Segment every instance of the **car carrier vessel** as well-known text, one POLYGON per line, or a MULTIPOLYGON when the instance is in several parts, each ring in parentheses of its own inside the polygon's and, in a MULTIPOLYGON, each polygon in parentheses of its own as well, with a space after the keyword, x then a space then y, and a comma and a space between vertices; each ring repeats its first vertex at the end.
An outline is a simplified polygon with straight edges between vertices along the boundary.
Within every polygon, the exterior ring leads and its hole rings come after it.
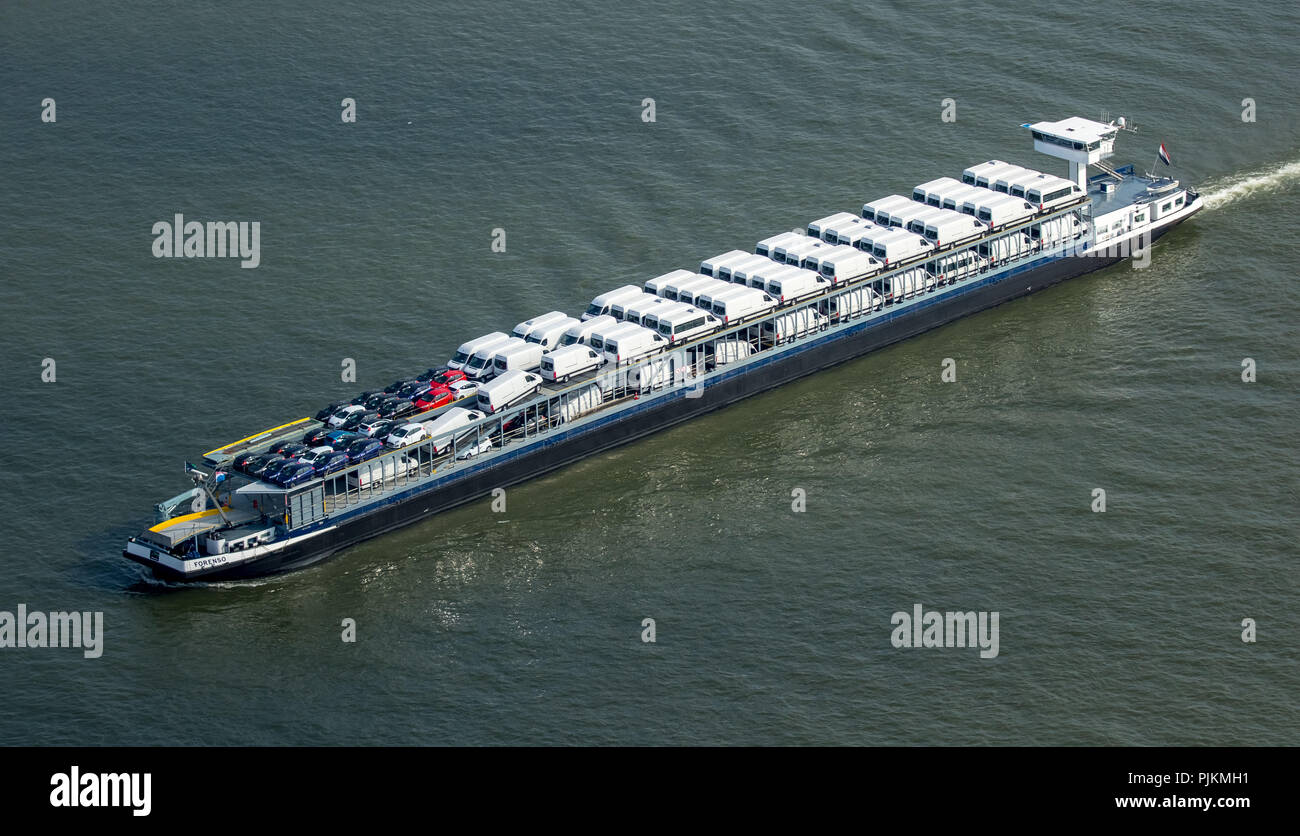
MULTIPOLYGON (((494 355, 501 333, 465 345, 451 364, 486 381, 476 393, 409 417, 387 444, 352 446, 346 456, 319 454, 320 470, 295 459, 279 483, 241 471, 234 465, 287 440, 318 438, 323 421, 306 417, 205 453, 200 465, 185 464, 193 488, 156 507, 157 523, 127 541, 123 554, 168 581, 241 579, 303 568, 347 547, 541 474, 976 312, 1146 252, 1152 241, 1202 208, 1202 197, 1176 180, 1107 165, 1118 135, 1132 127, 1107 117, 1027 124, 1036 151, 1069 162, 1067 178, 994 160, 864 205, 860 213, 839 213, 761 242, 753 252, 733 251, 700 263, 699 272, 680 270, 596 299, 565 345, 538 355, 517 339, 494 355)), ((517 335, 550 344, 520 323, 517 335)), ((452 398, 475 389, 458 380, 452 398)))

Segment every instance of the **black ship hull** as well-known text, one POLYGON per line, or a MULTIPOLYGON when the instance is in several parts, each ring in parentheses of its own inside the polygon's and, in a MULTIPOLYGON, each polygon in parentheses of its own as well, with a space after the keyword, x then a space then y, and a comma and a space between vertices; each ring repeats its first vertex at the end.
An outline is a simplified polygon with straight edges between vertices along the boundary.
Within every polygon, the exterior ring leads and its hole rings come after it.
MULTIPOLYGON (((776 356, 763 365, 708 386, 701 398, 687 398, 681 392, 595 430, 535 449, 460 480, 384 505, 266 556, 237 565, 217 567, 201 575, 184 575, 167 567, 124 555, 149 567, 158 578, 170 581, 220 581, 246 579, 295 570, 314 564, 350 546, 422 520, 489 494, 494 489, 517 484, 587 457, 630 442, 810 374, 844 362, 975 313, 1117 263, 1127 257, 1102 255, 1064 258, 1007 277, 940 302, 800 351, 776 356)), ((1172 227, 1164 227, 1153 232, 1155 239, 1172 227)))

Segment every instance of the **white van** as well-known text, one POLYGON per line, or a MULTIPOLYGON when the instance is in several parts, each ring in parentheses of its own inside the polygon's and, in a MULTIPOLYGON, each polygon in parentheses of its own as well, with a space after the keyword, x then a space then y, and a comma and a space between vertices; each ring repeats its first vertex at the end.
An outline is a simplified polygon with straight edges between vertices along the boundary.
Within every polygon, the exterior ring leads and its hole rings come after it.
POLYGON ((922 235, 939 249, 973 241, 985 233, 988 228, 986 224, 966 214, 950 210, 934 209, 934 213, 942 213, 925 219, 922 235))
POLYGON ((364 489, 413 475, 419 466, 415 460, 405 455, 396 455, 363 463, 348 473, 347 484, 350 489, 364 489))
MULTIPOLYGON (((611 305, 609 313, 617 320, 624 321, 628 320, 627 312, 629 308, 643 310, 646 305, 663 302, 664 298, 641 291, 635 296, 629 295, 611 305)), ((638 311, 636 322, 639 323, 640 314, 638 311)))
POLYGON ((405 447, 423 440, 428 437, 427 429, 424 423, 408 423, 400 426, 391 431, 387 437, 385 443, 387 447, 398 448, 405 447))
POLYGON ((515 370, 526 371, 534 371, 539 369, 544 350, 541 345, 524 341, 517 342, 512 342, 499 350, 494 357, 493 362, 495 375, 499 376, 506 372, 515 370))
POLYGON ((1010 172, 999 177, 993 185, 995 191, 1007 193, 1020 198, 1025 197, 1026 188, 1041 176, 1041 172, 1020 167, 1019 171, 1010 172))
POLYGON ((898 229, 884 234, 875 236, 872 240, 872 255, 888 267, 928 253, 933 250, 933 245, 923 237, 898 229))
POLYGON ((590 302, 588 309, 580 316, 583 322, 599 316, 610 314, 611 307, 615 303, 644 292, 640 287, 633 285, 627 285, 597 296, 590 302))
POLYGON ((588 338, 591 333, 603 327, 608 327, 617 324, 617 320, 607 314, 578 323, 568 328, 560 340, 560 346, 567 346, 577 344, 586 344, 588 338))
POLYGON ((552 311, 535 318, 518 323, 512 331, 512 335, 520 339, 525 339, 529 333, 536 327, 568 318, 566 314, 560 311, 552 311))
POLYGON ((977 179, 984 176, 985 182, 984 188, 988 188, 987 184, 988 180, 987 175, 991 173, 995 176, 999 169, 1006 167, 1011 164, 998 160, 992 160, 969 167, 964 170, 961 179, 963 183, 974 186, 978 185, 977 179))
POLYGON ((913 202, 908 198, 895 194, 863 204, 862 217, 867 220, 875 222, 883 226, 888 226, 887 219, 891 211, 906 207, 913 202), (884 213, 886 220, 878 220, 878 215, 884 213))
POLYGON ((961 182, 951 177, 942 177, 916 186, 912 193, 912 199, 917 202, 924 203, 933 207, 941 207, 944 196, 958 189, 965 188, 961 182))
POLYGON ((663 297, 665 286, 671 283, 695 276, 696 274, 686 270, 678 269, 646 281, 643 286, 644 292, 652 294, 663 297))
POLYGON ((979 256, 974 249, 961 249, 926 263, 926 269, 942 284, 951 284, 972 277, 982 271, 987 264, 987 260, 979 256))
POLYGON ((646 326, 655 330, 671 344, 689 340, 710 333, 720 327, 721 321, 712 314, 691 305, 680 303, 647 318, 646 326))
POLYGON ((910 223, 916 219, 925 217, 934 212, 942 210, 909 200, 905 204, 893 207, 888 210, 881 210, 877 211, 875 222, 880 225, 908 229, 910 223))
POLYGON ((699 273, 709 277, 718 277, 718 270, 723 267, 750 257, 754 254, 738 250, 732 250, 714 257, 703 260, 700 264, 699 273))
POLYGON ((755 249, 755 254, 777 260, 774 254, 774 250, 778 247, 788 243, 792 243, 806 237, 801 233, 792 231, 778 234, 764 239, 758 242, 755 249))
POLYGON ((597 329, 592 330, 587 336, 586 343, 594 350, 603 355, 605 350, 605 339, 627 324, 615 320, 608 324, 597 329))
POLYGON ((597 369, 604 361, 603 353, 598 353, 587 345, 575 343, 557 348, 542 355, 540 373, 544 379, 559 383, 565 383, 574 375, 582 374, 597 369))
POLYGON ((666 299, 646 294, 642 297, 628 304, 624 311, 623 321, 628 323, 641 325, 646 317, 663 307, 674 303, 666 299))
POLYGON ((493 414, 516 404, 530 397, 537 392, 540 387, 542 379, 539 375, 517 370, 506 371, 479 389, 477 397, 479 410, 487 414, 493 414))
POLYGON ((734 284, 761 289, 766 288, 767 275, 789 265, 780 265, 767 258, 760 256, 752 256, 757 260, 733 266, 731 279, 734 284))
POLYGON ((924 267, 919 266, 905 270, 900 273, 890 277, 890 292, 886 295, 891 301, 896 302, 933 290, 936 285, 936 280, 924 267))
POLYGON ((830 282, 813 271, 800 268, 788 264, 771 273, 764 289, 781 304, 788 304, 822 292, 829 287, 830 282))
POLYGON ((800 338, 819 331, 825 325, 825 317, 810 306, 779 315, 763 323, 762 329, 764 341, 770 344, 780 344, 792 339, 800 338))
POLYGON ((721 319, 724 325, 734 324, 766 314, 775 308, 777 304, 775 299, 765 292, 752 288, 744 288, 737 286, 736 290, 731 293, 720 294, 712 299, 711 309, 714 315, 721 319))
POLYGON ((677 301, 683 303, 693 305, 701 295, 720 292, 734 286, 724 281, 703 276, 698 276, 696 281, 678 288, 677 301))
POLYGON ((616 364, 626 364, 661 351, 668 345, 667 340, 656 332, 644 327, 625 322, 621 327, 612 330, 604 335, 604 350, 606 361, 616 364))
POLYGON ((800 266, 806 256, 829 246, 818 239, 804 236, 801 240, 788 243, 778 247, 774 251, 774 259, 795 266, 800 266))
POLYGON ((833 323, 845 318, 854 318, 882 308, 884 300, 880 293, 870 287, 861 287, 835 294, 819 304, 819 312, 833 323))
POLYGON ((883 269, 882 263, 866 253, 856 248, 844 245, 837 245, 830 248, 816 258, 816 272, 835 286, 871 275, 883 269))
POLYGON ((603 403, 603 391, 598 384, 592 383, 575 392, 569 393, 560 407, 556 417, 560 423, 574 420, 598 408, 603 403))
POLYGON ((541 346, 544 351, 558 346, 563 336, 569 328, 582 325, 578 319, 567 316, 560 320, 554 321, 534 327, 525 338, 528 343, 541 346))
POLYGON ((451 445, 453 437, 460 429, 486 417, 482 412, 460 407, 451 407, 439 417, 424 424, 429 437, 433 439, 432 445, 436 455, 447 451, 451 445))
POLYGON ((1050 175, 1042 175, 1041 179, 1029 185, 1026 189, 1024 197, 1027 202, 1037 206, 1039 211, 1049 211, 1053 209, 1073 202, 1083 197, 1083 191, 1071 181, 1050 175))
POLYGON ((770 259, 754 254, 744 254, 746 258, 725 263, 718 267, 714 277, 720 280, 733 283, 741 283, 735 277, 736 271, 748 268, 759 268, 770 263, 770 259))
POLYGON ((958 211, 972 216, 976 215, 976 204, 985 199, 996 196, 986 189, 982 189, 974 186, 964 186, 962 190, 948 193, 943 199, 942 208, 958 211))
POLYGON ((747 340, 734 339, 736 340, 720 340, 715 342, 712 347, 712 361, 714 367, 721 366, 740 361, 747 358, 753 354, 753 348, 747 340))
POLYGON ((976 218, 989 225, 993 229, 999 229, 1007 225, 1030 219, 1036 212, 1035 207, 1025 199, 992 192, 981 199, 971 199, 970 204, 976 218))
POLYGON ((461 344, 448 364, 451 369, 463 369, 478 349, 491 344, 498 344, 510 338, 504 332, 494 332, 461 344))
POLYGON ((827 236, 827 229, 859 221, 859 217, 847 212, 840 212, 811 222, 807 226, 807 236, 825 241, 831 241, 827 236))
POLYGON ((462 370, 469 379, 479 381, 488 379, 494 375, 493 360, 497 352, 515 340, 522 344, 524 340, 503 335, 500 339, 482 343, 463 366, 462 370))

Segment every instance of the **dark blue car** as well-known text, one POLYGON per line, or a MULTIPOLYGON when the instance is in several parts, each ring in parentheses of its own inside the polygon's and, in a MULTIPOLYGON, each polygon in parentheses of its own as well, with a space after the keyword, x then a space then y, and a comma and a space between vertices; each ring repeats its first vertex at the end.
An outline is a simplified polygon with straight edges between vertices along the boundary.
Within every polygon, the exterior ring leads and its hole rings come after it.
POLYGON ((277 485, 284 488, 290 488, 316 478, 316 471, 310 464, 302 463, 296 463, 282 469, 274 480, 277 485))
POLYGON ((349 464, 349 459, 347 454, 343 452, 333 452, 324 455, 317 459, 315 463, 315 473, 320 476, 326 475, 341 469, 349 464))
POLYGON ((274 454, 263 454, 252 461, 244 471, 250 475, 261 478, 267 468, 286 459, 282 457, 274 454))
POLYGON ((374 457, 384 450, 384 443, 381 439, 363 438, 349 445, 347 449, 348 460, 352 463, 362 462, 374 457))
POLYGON ((364 437, 359 433, 348 431, 337 430, 329 433, 322 439, 321 444, 332 447, 336 450, 343 450, 351 443, 356 440, 364 437))
POLYGON ((264 481, 275 482, 282 473, 301 463, 298 459, 284 458, 271 464, 258 476, 264 481))
POLYGON ((376 394, 382 394, 381 390, 368 390, 351 399, 350 403, 354 405, 361 405, 376 394))
POLYGON ((349 403, 345 401, 337 401, 330 404, 326 407, 318 412, 315 417, 317 421, 325 421, 339 409, 349 403))
POLYGON ((329 434, 335 431, 328 427, 322 427, 307 433, 303 438, 303 444, 309 448, 320 446, 328 444, 326 439, 329 434))

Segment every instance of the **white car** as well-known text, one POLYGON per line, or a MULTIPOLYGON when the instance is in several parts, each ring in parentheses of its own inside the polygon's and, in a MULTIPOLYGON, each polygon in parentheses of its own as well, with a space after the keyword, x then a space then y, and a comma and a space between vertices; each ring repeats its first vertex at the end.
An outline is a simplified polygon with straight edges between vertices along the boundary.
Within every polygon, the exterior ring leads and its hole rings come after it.
POLYGON ((463 447, 459 449, 456 458, 460 460, 466 460, 471 458, 480 453, 484 453, 493 449, 493 442, 491 437, 480 437, 477 443, 471 442, 467 442, 463 447))
POLYGON ((401 448, 418 442, 428 437, 427 429, 423 424, 415 423, 408 423, 398 427, 388 434, 385 444, 393 448, 401 448))
POLYGON ((449 389, 458 401, 462 399, 476 396, 480 386, 478 382, 467 380, 455 381, 448 385, 449 389))
POLYGON ((339 428, 354 414, 360 412, 364 413, 366 411, 364 406, 358 405, 349 405, 341 408, 330 416, 327 423, 330 427, 339 428))

